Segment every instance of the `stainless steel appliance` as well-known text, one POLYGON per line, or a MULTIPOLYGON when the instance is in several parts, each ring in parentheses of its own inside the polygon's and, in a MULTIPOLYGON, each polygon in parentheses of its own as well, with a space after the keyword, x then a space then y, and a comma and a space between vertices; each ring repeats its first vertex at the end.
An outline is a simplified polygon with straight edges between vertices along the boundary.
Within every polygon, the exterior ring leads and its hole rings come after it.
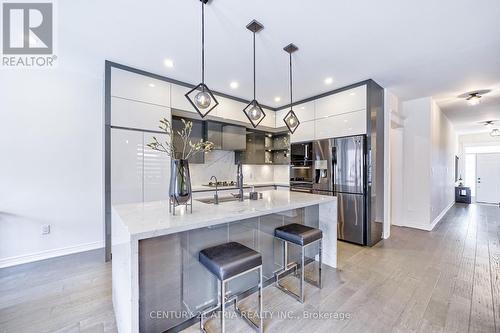
POLYGON ((313 193, 317 194, 328 195, 333 195, 332 170, 332 151, 331 140, 327 139, 325 140, 319 140, 313 142, 313 161, 312 165, 313 179, 313 193))
POLYGON ((304 143, 292 144, 291 147, 290 182, 290 190, 293 191, 312 193, 313 188, 312 149, 312 142, 306 142, 304 143))
POLYGON ((334 191, 338 201, 338 237, 339 239, 363 245, 367 245, 367 231, 365 210, 366 204, 365 151, 365 136, 356 136, 352 137, 348 137, 332 139, 333 173, 333 183, 334 191))

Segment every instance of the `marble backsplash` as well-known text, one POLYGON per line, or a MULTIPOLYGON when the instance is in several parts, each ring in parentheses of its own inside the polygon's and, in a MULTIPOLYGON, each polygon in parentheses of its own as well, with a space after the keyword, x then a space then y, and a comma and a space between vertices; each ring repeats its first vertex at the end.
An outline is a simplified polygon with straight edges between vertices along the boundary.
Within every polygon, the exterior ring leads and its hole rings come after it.
MULTIPOLYGON (((191 164, 190 167, 192 185, 195 186, 206 184, 210 181, 210 176, 215 175, 220 181, 227 180, 236 180, 237 167, 235 164, 235 155, 234 151, 225 151, 217 150, 205 154, 205 164, 191 164)), ((244 183, 256 183, 271 182, 288 183, 289 179, 289 167, 286 165, 243 165, 244 183)))

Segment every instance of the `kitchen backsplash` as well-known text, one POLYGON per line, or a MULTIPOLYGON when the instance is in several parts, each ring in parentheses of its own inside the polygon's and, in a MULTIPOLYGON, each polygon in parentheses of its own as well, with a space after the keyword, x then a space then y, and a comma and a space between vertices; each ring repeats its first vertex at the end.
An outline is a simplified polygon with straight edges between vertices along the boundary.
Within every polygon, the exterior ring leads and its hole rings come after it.
MULTIPOLYGON (((205 154, 205 164, 190 164, 190 168, 192 185, 195 186, 206 184, 210 181, 210 176, 215 175, 220 181, 227 180, 236 180, 237 167, 235 164, 235 155, 234 151, 228 151, 216 150, 205 154)), ((289 179, 289 167, 286 165, 243 165, 244 183, 256 183, 271 182, 288 183, 289 179)))

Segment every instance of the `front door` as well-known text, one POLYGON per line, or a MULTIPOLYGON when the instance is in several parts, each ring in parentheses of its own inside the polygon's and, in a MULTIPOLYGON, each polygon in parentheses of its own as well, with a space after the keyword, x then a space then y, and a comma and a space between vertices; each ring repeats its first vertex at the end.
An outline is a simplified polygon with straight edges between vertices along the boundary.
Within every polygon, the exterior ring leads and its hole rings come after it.
POLYGON ((500 202, 500 153, 491 153, 487 154, 477 154, 477 176, 476 201, 484 203, 499 204, 500 202))

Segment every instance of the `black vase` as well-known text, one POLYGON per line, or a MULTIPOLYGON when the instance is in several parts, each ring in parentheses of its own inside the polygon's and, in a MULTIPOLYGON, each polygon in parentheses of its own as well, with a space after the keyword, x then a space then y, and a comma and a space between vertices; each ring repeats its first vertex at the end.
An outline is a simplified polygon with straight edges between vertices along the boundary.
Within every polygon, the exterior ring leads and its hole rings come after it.
POLYGON ((189 168, 189 164, 188 160, 182 159, 172 159, 171 164, 171 172, 169 194, 171 201, 176 205, 186 204, 191 198, 192 193, 190 175, 189 168))

